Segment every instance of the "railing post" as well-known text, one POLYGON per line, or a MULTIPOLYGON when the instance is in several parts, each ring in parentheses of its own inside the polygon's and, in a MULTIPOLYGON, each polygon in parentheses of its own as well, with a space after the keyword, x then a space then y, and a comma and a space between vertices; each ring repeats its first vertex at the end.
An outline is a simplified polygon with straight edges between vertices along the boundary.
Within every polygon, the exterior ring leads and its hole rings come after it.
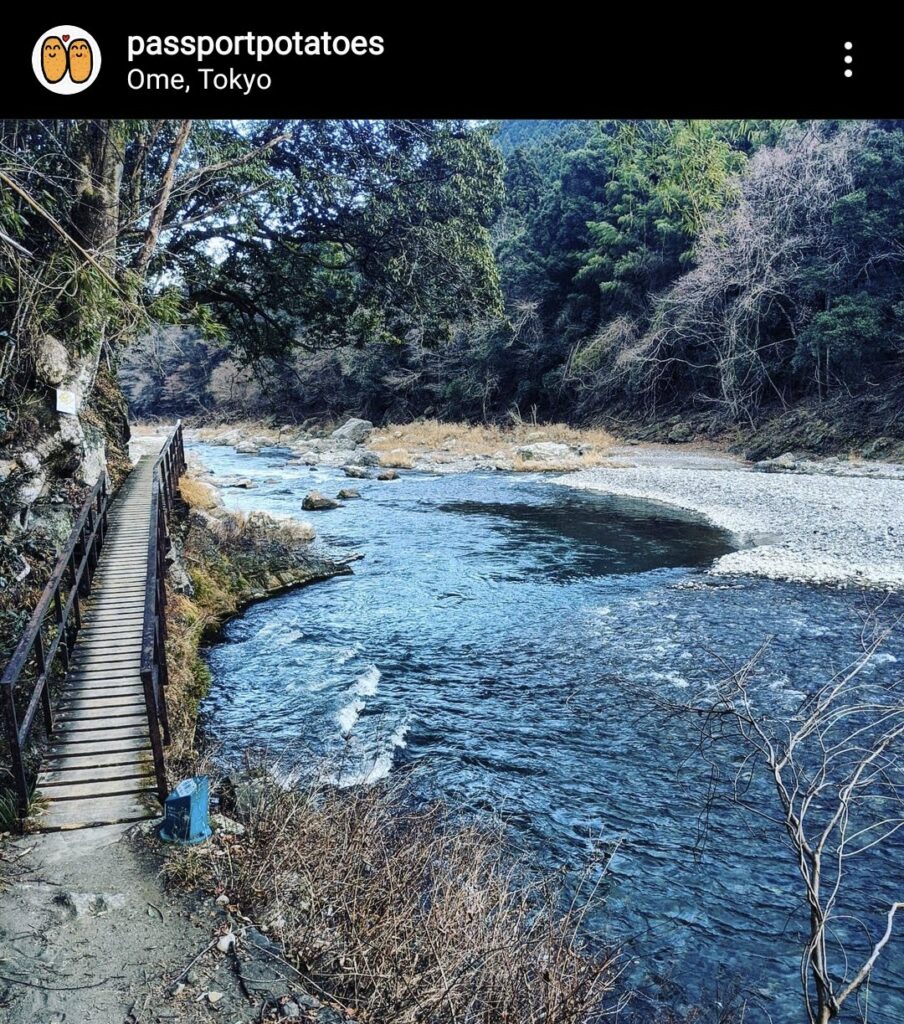
POLYGON ((52 710, 50 702, 49 683, 49 667, 46 662, 45 656, 43 636, 39 630, 36 638, 35 647, 36 666, 39 680, 41 680, 41 699, 45 728, 48 735, 52 734, 54 725, 52 710))
POLYGON ((29 801, 29 789, 26 777, 19 739, 18 719, 15 704, 14 686, 7 685, 3 687, 5 691, 5 715, 7 736, 10 749, 12 774, 17 796, 17 808, 20 819, 27 817, 29 801))
POLYGON ((58 633, 60 637, 60 646, 62 653, 64 669, 68 670, 70 661, 70 637, 68 629, 63 620, 62 604, 59 589, 54 592, 54 601, 55 617, 58 633))
POLYGON ((161 742, 161 735, 160 724, 158 716, 155 681, 152 669, 146 669, 141 671, 141 677, 144 691, 155 774, 157 786, 157 795, 162 805, 165 801, 167 796, 166 774, 164 757, 161 742))

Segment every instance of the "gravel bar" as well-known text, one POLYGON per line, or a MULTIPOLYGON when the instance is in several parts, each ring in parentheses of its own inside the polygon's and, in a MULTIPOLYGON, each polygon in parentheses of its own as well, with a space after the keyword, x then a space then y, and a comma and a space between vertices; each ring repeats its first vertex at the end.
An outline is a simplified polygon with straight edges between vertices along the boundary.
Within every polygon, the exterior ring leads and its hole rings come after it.
POLYGON ((743 574, 824 584, 869 586, 889 590, 904 590, 904 479, 887 479, 841 474, 835 464, 824 473, 757 472, 720 458, 697 460, 690 466, 676 453, 676 458, 660 455, 624 468, 599 467, 556 478, 554 482, 578 488, 659 501, 699 513, 715 525, 731 532, 740 549, 721 557, 709 570, 718 574, 743 574))

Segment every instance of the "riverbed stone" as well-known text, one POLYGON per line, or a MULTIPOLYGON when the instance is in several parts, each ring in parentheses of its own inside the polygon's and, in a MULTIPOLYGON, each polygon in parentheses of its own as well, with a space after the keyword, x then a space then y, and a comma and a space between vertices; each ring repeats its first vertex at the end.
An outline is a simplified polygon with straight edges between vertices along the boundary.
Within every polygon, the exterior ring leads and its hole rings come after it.
POLYGON ((399 474, 393 469, 387 469, 377 475, 376 479, 382 481, 391 481, 399 479, 399 474))
POLYGON ((368 479, 370 474, 368 472, 364 467, 355 465, 347 465, 342 468, 346 477, 357 479, 368 479))
POLYGON ((564 443, 544 441, 520 446, 516 449, 516 453, 525 461, 555 461, 568 458, 573 454, 571 447, 564 443))
POLYGON ((339 502, 326 496, 317 490, 311 490, 304 498, 302 502, 302 508, 307 511, 331 510, 340 507, 339 502))
POLYGON ((359 491, 353 488, 343 488, 338 492, 336 497, 340 501, 356 499, 360 498, 361 496, 359 491))
POLYGON ((377 452, 367 449, 359 449, 352 454, 347 460, 348 464, 363 467, 375 467, 380 465, 380 457, 377 452))
POLYGON ((350 418, 343 425, 332 432, 331 437, 337 440, 344 441, 350 441, 355 444, 363 443, 370 435, 374 429, 373 424, 369 421, 358 418, 350 418))

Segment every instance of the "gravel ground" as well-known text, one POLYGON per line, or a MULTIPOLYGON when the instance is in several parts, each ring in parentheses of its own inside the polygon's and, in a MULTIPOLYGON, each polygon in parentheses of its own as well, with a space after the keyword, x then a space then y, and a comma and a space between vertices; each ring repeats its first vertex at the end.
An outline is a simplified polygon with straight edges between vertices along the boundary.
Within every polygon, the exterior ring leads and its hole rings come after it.
POLYGON ((661 501, 700 513, 716 525, 732 532, 741 549, 719 559, 710 571, 722 574, 744 574, 829 584, 873 586, 891 590, 904 590, 904 480, 842 475, 834 464, 827 473, 753 472, 748 467, 719 458, 696 456, 689 467, 687 459, 658 452, 651 458, 638 451, 630 456, 635 465, 630 468, 596 468, 557 478, 554 482, 591 490, 661 501))

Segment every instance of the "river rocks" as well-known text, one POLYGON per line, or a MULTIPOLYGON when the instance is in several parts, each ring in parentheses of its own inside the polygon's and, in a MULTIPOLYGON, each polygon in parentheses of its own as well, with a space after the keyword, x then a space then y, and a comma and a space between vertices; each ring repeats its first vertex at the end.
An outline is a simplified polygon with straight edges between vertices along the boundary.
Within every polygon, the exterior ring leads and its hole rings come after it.
POLYGON ((260 446, 255 441, 244 441, 235 445, 235 451, 240 454, 259 454, 260 450, 260 446))
POLYGON ((380 457, 377 452, 366 449, 360 449, 350 456, 347 461, 349 465, 365 467, 375 467, 380 465, 380 457))
POLYGON ((328 497, 316 490, 311 490, 304 498, 302 502, 302 508, 307 511, 313 511, 330 510, 340 507, 339 502, 328 497))
POLYGON ((353 465, 347 465, 343 467, 343 471, 346 477, 357 479, 368 479, 370 475, 364 467, 353 465))
POLYGON ((361 497, 360 492, 353 488, 342 488, 337 494, 337 499, 341 501, 348 500, 357 499, 361 497))
POLYGON ((755 472, 772 473, 790 473, 803 475, 845 477, 867 477, 877 479, 904 480, 904 467, 896 463, 855 461, 834 456, 821 459, 809 459, 787 452, 775 458, 762 460, 754 464, 752 468, 755 472))
POLYGON ((319 461, 318 455, 312 451, 305 451, 288 461, 287 465, 301 465, 316 466, 319 461))
POLYGON ((248 514, 245 520, 245 531, 253 540, 265 542, 271 538, 274 530, 279 530, 283 539, 299 544, 305 544, 314 540, 316 536, 316 531, 310 523, 300 521, 289 516, 278 515, 261 510, 255 510, 248 514))
POLYGON ((194 528, 211 534, 214 538, 219 539, 224 535, 225 527, 223 522, 209 511, 201 508, 193 508, 189 511, 188 520, 189 528, 194 528))
POLYGON ((574 453, 569 445, 562 443, 545 441, 520 446, 516 449, 516 453, 522 460, 549 461, 557 461, 571 457, 574 453))
POLYGON ((50 335, 46 335, 37 342, 35 357, 35 376, 42 382, 48 385, 56 387, 62 384, 72 373, 72 369, 68 352, 64 345, 50 335))
POLYGON ((777 472, 792 471, 796 469, 798 465, 798 461, 792 452, 787 452, 775 458, 762 460, 756 463, 753 467, 754 471, 765 472, 777 472))
POLYGON ((399 475, 395 469, 386 469, 377 475, 376 479, 382 481, 391 481, 399 479, 399 475))
POLYGON ((357 418, 350 418, 343 425, 332 432, 331 437, 337 440, 352 442, 354 444, 361 444, 369 437, 373 430, 373 424, 369 421, 357 418))

